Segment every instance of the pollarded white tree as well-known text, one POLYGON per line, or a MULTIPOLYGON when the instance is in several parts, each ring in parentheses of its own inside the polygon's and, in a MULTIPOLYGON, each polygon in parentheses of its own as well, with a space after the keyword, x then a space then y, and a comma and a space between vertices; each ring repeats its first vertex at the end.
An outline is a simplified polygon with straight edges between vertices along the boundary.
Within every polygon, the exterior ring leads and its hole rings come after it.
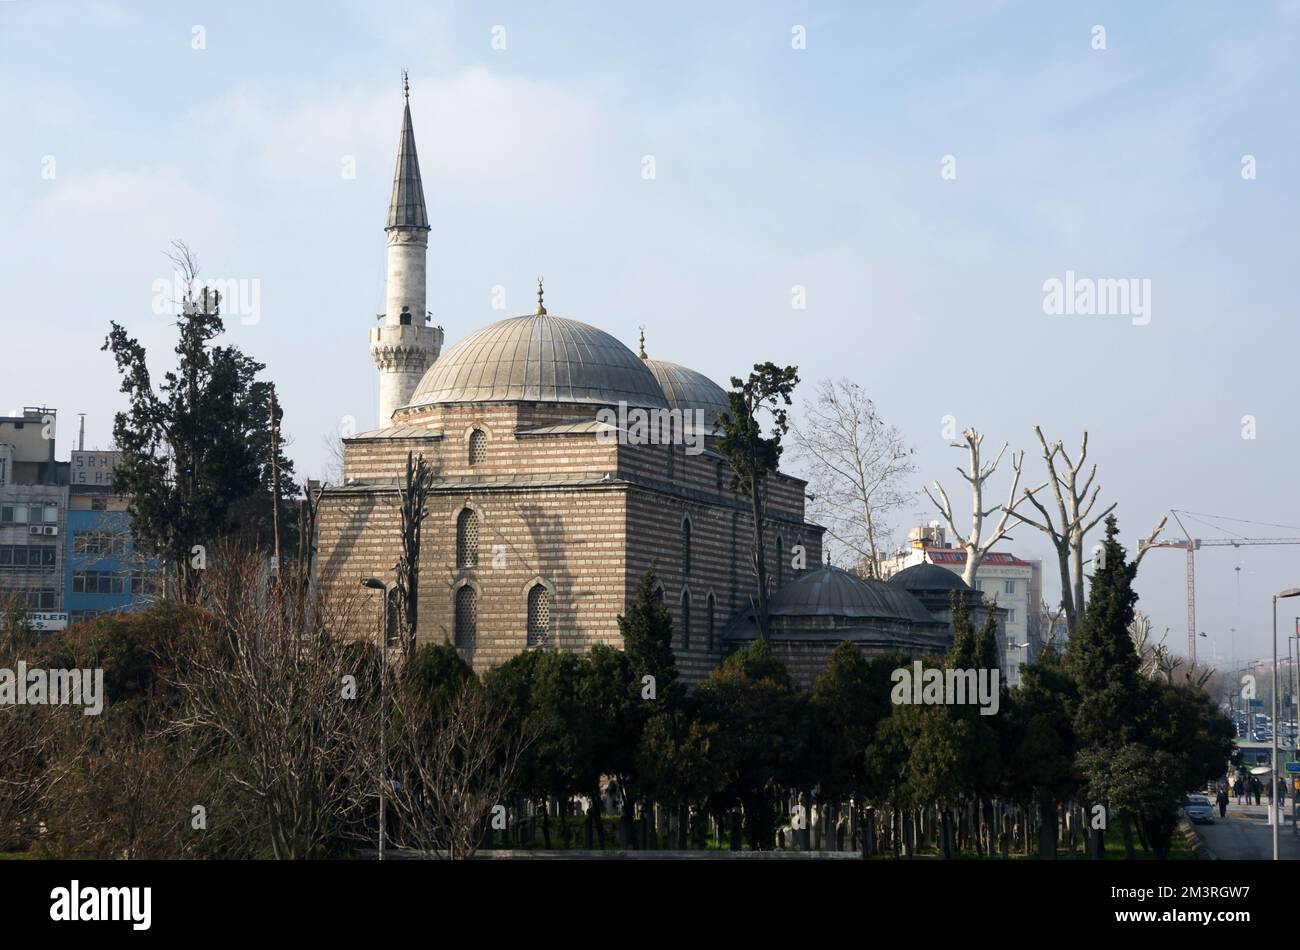
POLYGON ((967 557, 963 577, 964 582, 973 587, 977 571, 983 558, 997 542, 1008 537, 1007 521, 1017 506, 1039 489, 1027 490, 1026 496, 1016 497, 1021 475, 1023 452, 1012 454, 1013 479, 1006 504, 984 508, 985 484, 997 468, 1008 446, 1005 442, 992 462, 982 462, 981 447, 984 436, 972 427, 963 431, 964 443, 953 442, 951 447, 967 449, 968 457, 968 469, 958 468, 958 473, 970 484, 972 501, 972 518, 970 531, 964 534, 957 528, 950 499, 937 479, 933 483, 938 498, 927 488, 922 489, 939 511, 956 541, 965 549, 967 557), (984 536, 985 519, 996 513, 1001 513, 996 525, 988 537, 984 536))

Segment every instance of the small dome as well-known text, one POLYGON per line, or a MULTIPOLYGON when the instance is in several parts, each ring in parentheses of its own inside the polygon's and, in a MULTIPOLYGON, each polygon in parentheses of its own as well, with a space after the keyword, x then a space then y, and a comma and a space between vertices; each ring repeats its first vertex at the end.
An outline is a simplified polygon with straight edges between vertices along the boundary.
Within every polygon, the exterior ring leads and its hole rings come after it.
POLYGON ((769 610, 770 616, 828 616, 859 619, 890 619, 929 624, 934 622, 933 616, 919 601, 905 591, 896 589, 884 581, 864 579, 842 569, 827 565, 805 573, 793 581, 784 585, 773 594, 769 610))
POLYGON ((437 403, 534 401, 539 402, 634 406, 649 408, 668 407, 654 375, 634 353, 611 335, 581 322, 542 313, 501 320, 470 335, 447 350, 426 373, 408 402, 408 408, 437 403))
POLYGON ((705 413, 705 419, 710 426, 716 424, 719 415, 727 410, 727 394, 722 388, 702 373, 669 361, 646 358, 644 362, 656 379, 670 408, 685 410, 699 409, 705 413))
POLYGON ((923 562, 901 570, 889 578, 887 583, 902 590, 911 591, 939 591, 956 589, 965 590, 970 589, 959 574, 928 562, 923 562))

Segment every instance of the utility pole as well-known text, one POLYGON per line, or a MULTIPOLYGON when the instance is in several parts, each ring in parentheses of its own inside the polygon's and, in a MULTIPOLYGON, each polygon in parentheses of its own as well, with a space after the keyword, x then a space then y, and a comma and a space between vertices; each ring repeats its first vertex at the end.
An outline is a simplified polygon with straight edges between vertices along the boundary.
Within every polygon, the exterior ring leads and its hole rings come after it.
POLYGON ((278 431, 277 406, 274 383, 271 383, 269 393, 271 429, 272 505, 274 544, 274 558, 275 572, 278 578, 280 569, 281 557, 279 519, 280 481, 279 475, 278 458, 279 435, 278 431))

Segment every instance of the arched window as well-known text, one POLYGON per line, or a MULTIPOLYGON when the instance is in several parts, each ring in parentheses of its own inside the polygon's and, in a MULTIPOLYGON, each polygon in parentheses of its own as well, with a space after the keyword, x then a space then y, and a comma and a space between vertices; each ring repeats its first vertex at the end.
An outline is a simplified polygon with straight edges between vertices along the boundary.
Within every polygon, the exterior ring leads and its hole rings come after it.
POLYGON ((689 576, 691 572, 691 523, 689 519, 683 519, 682 526, 682 568, 684 576, 689 576))
POLYGON ((532 647, 545 647, 550 645, 551 633, 551 603, 549 590, 539 582, 529 589, 527 601, 527 646, 532 647))
POLYGON ((665 602, 665 593, 662 583, 656 582, 651 592, 651 597, 652 601, 661 604, 665 602))
POLYGON ((487 450, 487 436, 485 432, 476 428, 470 434, 468 442, 468 465, 473 466, 486 462, 487 450))
POLYGON ((456 590, 454 607, 455 611, 454 625, 455 645, 462 648, 472 648, 476 637, 477 627, 477 592, 471 585, 465 584, 456 590))
POLYGON ((779 587, 783 584, 784 578, 785 550, 782 536, 778 533, 776 540, 776 586, 779 587))
POLYGON ((681 610, 682 624, 681 647, 684 650, 689 650, 690 646, 691 624, 691 601, 689 591, 683 591, 681 597, 681 610))
POLYGON ((711 652, 714 648, 715 642, 715 599, 711 592, 707 597, 706 606, 707 634, 707 647, 711 652))
POLYGON ((474 568, 478 566, 479 550, 479 521, 477 511, 467 508, 461 511, 457 521, 456 548, 457 568, 474 568))

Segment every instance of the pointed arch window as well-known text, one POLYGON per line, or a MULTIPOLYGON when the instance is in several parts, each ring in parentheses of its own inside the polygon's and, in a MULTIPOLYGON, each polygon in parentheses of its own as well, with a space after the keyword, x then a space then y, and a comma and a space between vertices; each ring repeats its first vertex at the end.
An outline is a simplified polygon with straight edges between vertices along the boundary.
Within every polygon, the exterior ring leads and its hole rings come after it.
POLYGON ((471 467, 486 462, 487 452, 487 435, 483 430, 475 428, 470 434, 468 441, 468 463, 471 467))
POLYGON ((540 582, 529 588, 527 600, 527 645, 531 648, 545 648, 551 644, 551 592, 540 582))
POLYGON ((456 541, 456 559, 457 567, 461 569, 477 568, 479 558, 479 514, 472 509, 467 508, 462 510, 457 520, 456 541))
POLYGON ((707 648, 711 651, 715 648, 715 600, 714 596, 711 592, 706 599, 707 648))
POLYGON ((462 648, 472 648, 476 639, 477 627, 477 591, 469 584, 465 584, 456 590, 454 605, 454 624, 455 646, 462 648))
POLYGON ((691 630, 691 600, 689 592, 684 590, 681 596, 681 615, 682 621, 681 646, 683 650, 689 650, 690 646, 691 630))
POLYGON ((681 555, 683 576, 689 576, 691 572, 691 561, 692 527, 691 522, 689 518, 684 518, 682 522, 681 534, 682 550, 681 555))

